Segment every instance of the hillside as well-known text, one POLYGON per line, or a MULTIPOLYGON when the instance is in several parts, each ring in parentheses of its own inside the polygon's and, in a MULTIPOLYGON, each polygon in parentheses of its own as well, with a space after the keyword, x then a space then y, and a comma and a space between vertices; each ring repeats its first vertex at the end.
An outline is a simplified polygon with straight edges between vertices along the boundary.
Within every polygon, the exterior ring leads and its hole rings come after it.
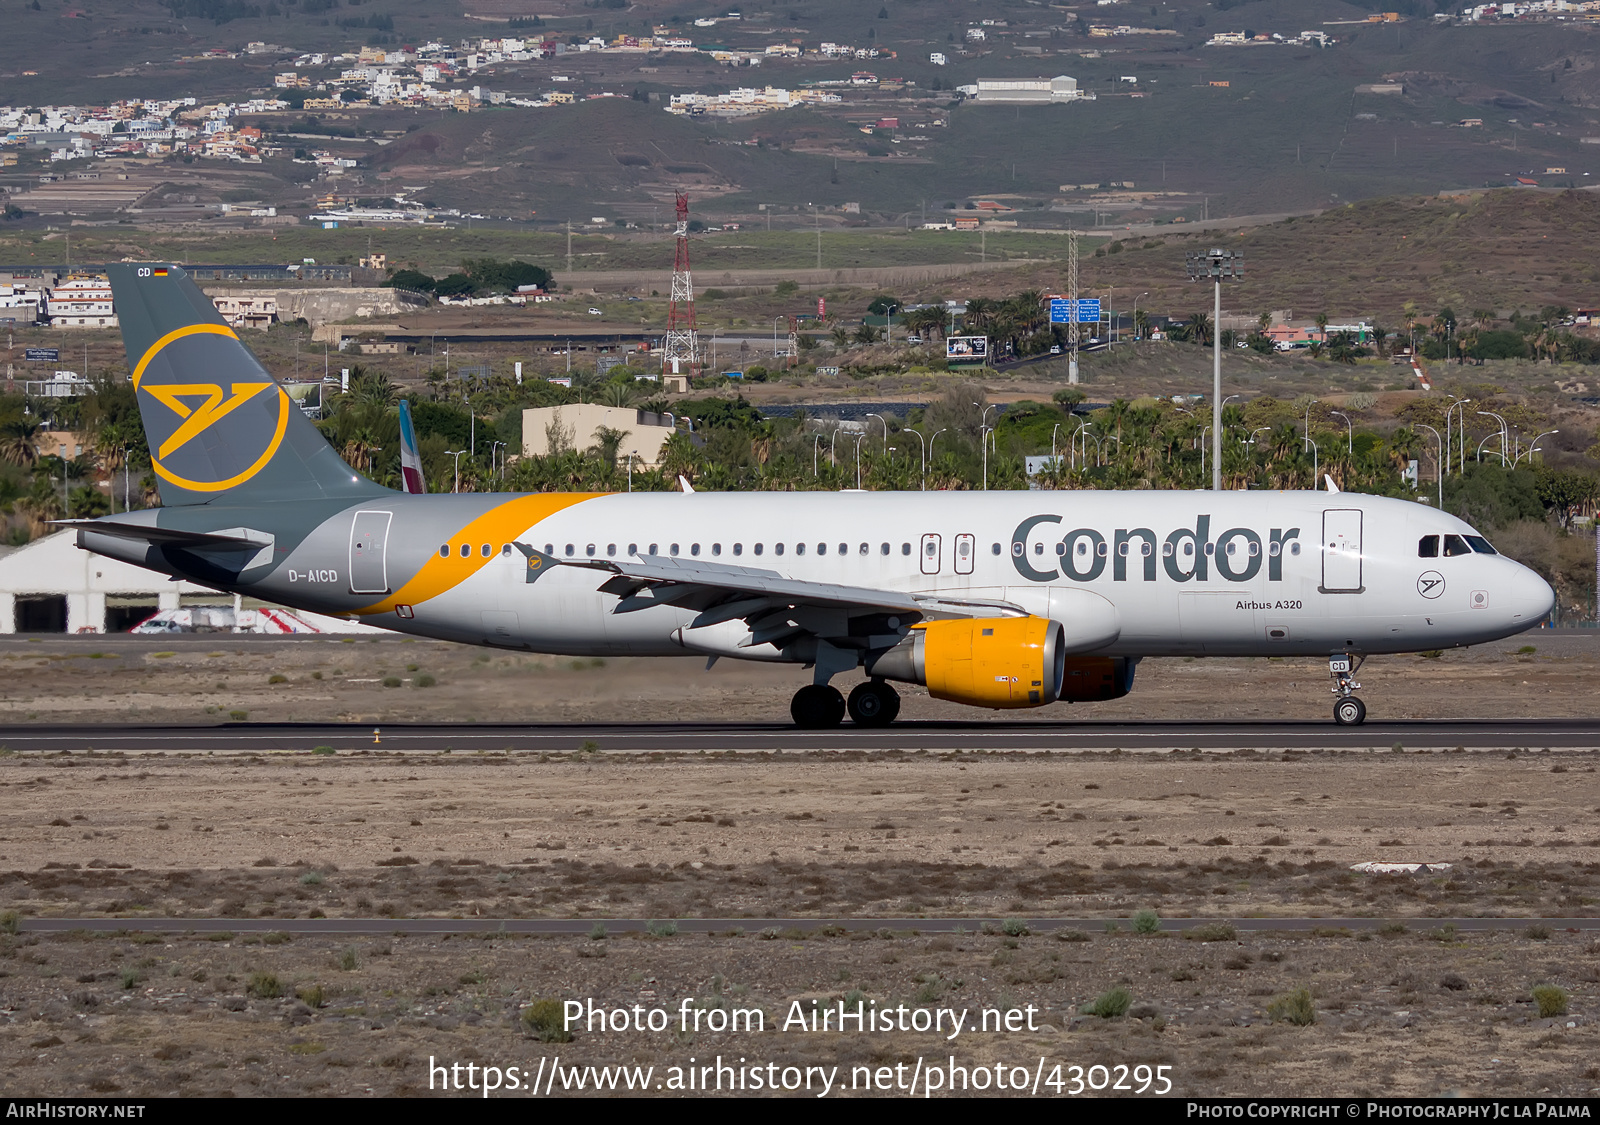
MULTIPOLYGON (((1332 318, 1372 316, 1393 329, 1406 302, 1414 302, 1425 316, 1448 304, 1464 317, 1479 307, 1507 315, 1518 308, 1531 313, 1547 305, 1586 307, 1600 305, 1600 270, 1593 253, 1600 240, 1600 194, 1588 191, 1540 192, 1511 189, 1457 196, 1373 200, 1336 207, 1311 218, 1292 219, 1225 236, 1178 233, 1108 245, 1100 255, 1083 258, 1082 288, 1098 293, 1112 286, 1118 309, 1131 308, 1131 297, 1146 292, 1140 307, 1182 315, 1212 306, 1209 287, 1192 287, 1186 280, 1185 255, 1217 245, 1246 253, 1247 280, 1224 285, 1223 309, 1253 316, 1274 309, 1289 309, 1306 320, 1325 310, 1332 318)), ((1063 268, 1017 270, 1008 279, 1012 292, 1028 287, 1056 291, 1065 283, 1063 268)), ((995 276, 978 284, 1004 286, 995 276)))

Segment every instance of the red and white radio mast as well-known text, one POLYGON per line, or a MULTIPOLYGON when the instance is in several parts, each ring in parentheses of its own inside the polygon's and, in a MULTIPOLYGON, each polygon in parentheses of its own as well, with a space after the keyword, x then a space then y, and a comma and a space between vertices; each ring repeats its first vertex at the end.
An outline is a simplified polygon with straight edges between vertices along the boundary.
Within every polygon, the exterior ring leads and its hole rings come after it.
POLYGON ((676 194, 676 256, 671 282, 668 326, 663 351, 663 371, 674 374, 691 375, 699 371, 700 357, 695 319, 693 288, 690 269, 688 231, 688 201, 686 193, 676 194))

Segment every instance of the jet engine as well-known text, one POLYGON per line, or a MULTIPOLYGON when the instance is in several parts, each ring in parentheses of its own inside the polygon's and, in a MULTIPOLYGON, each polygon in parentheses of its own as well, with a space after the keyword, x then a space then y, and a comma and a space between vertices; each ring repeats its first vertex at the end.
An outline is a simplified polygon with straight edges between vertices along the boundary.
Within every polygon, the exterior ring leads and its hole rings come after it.
POLYGON ((1131 692, 1138 657, 1067 657, 1059 699, 1065 702, 1091 702, 1118 699, 1131 692))
POLYGON ((1059 622, 1039 617, 938 620, 919 625, 899 644, 866 660, 866 671, 874 677, 926 685, 933 697, 970 705, 999 709, 1035 707, 1060 699, 1066 666, 1064 629, 1059 622))

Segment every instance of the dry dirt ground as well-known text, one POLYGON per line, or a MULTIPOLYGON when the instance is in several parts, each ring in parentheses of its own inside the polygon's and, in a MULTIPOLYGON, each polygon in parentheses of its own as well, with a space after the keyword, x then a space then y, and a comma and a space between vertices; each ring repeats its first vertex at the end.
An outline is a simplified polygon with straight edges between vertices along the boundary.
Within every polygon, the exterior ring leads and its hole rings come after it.
MULTIPOLYGON (((690 1060, 839 1068, 833 1092, 850 1092, 856 1066, 904 1085, 917 1064, 1043 1066, 1041 1094, 1072 1091, 1072 1066, 1169 1066, 1174 1094, 1596 1094, 1600 942, 1536 920, 1600 912, 1600 756, 1580 751, 1079 754, 607 755, 574 754, 161 756, 0 754, 0 907, 21 915, 126 917, 127 933, 0 934, 0 1094, 395 1094, 427 1091, 430 1059, 519 1068, 642 1064, 667 1088, 690 1060), (789 931, 592 939, 140 935, 141 914, 267 918, 365 916, 753 917, 910 915, 1117 919, 1068 941, 1042 934, 789 931), (590 998, 612 1006, 761 1010, 767 1031, 587 1032, 560 1044, 522 1017, 535 1001, 590 998), (849 999, 884 1008, 1034 1009, 1034 1032, 783 1031, 793 1005, 849 999), (1214 942, 1129 932, 1139 909, 1174 917, 1361 916, 1394 921, 1384 932, 1216 933, 1214 942), (1376 857, 1452 863, 1424 876, 1368 877, 1348 867, 1376 857), (1272 1023, 1273 1001, 1306 988, 1315 1023, 1272 1023), (1119 984, 1129 991, 1130 1013, 1102 1020, 1078 1009, 1119 984), (1471 914, 1506 917, 1496 933, 1450 933, 1440 919, 1471 914), (1566 990, 1566 1014, 1541 1018, 1531 990, 1546 983, 1566 990)), ((574 670, 569 662, 391 641, 270 646, 219 639, 159 649, 107 638, 100 657, 67 642, 6 643, 4 694, 12 718, 216 721, 206 707, 287 718, 779 718, 795 673, 620 661, 574 670)), ((1597 645, 1553 636, 1437 658, 1372 661, 1363 675, 1375 713, 1429 715, 1588 715, 1597 645)), ((1311 661, 1153 661, 1131 700, 1068 713, 1123 717, 1322 715, 1326 677, 1311 661)), ((946 717, 941 705, 911 697, 911 717, 946 717)))
MULTIPOLYGON (((217 635, 178 638, 6 639, 0 642, 0 721, 199 723, 226 722, 233 713, 270 721, 451 722, 788 721, 789 698, 810 675, 795 667, 723 661, 707 672, 702 658, 597 660, 508 653, 396 636, 280 641, 217 635)), ((1600 637, 1536 632, 1501 642, 1429 656, 1373 657, 1360 672, 1372 718, 1585 717, 1595 713, 1593 685, 1600 680, 1600 637)), ((1007 721, 1190 719, 1325 719, 1333 705, 1325 662, 1309 658, 1148 659, 1139 665, 1133 693, 1122 700, 1003 713, 1007 721)), ((993 714, 929 698, 922 688, 901 686, 906 719, 982 721, 993 714)), ((850 676, 834 680, 848 692, 850 676)))

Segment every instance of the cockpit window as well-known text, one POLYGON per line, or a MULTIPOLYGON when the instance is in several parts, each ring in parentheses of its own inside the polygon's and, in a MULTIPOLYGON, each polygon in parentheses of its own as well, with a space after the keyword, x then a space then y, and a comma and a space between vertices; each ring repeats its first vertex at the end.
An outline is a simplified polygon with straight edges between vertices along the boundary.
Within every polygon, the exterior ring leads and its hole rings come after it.
POLYGON ((1464 537, 1466 541, 1476 553, 1491 555, 1497 554, 1494 548, 1490 545, 1486 539, 1480 536, 1474 536, 1470 535, 1464 537))
POLYGON ((1465 556, 1471 553, 1471 549, 1460 535, 1446 534, 1444 538, 1444 553, 1445 557, 1465 556))
POLYGON ((1439 551, 1439 535, 1426 535, 1419 540, 1418 557, 1425 558, 1431 558, 1438 557, 1439 551))

